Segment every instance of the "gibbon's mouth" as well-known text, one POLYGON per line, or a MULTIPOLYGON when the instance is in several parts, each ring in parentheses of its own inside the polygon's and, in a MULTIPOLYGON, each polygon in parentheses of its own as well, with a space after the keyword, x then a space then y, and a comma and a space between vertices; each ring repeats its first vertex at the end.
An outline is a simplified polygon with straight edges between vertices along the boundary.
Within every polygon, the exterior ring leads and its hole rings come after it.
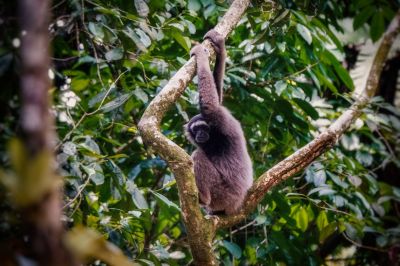
POLYGON ((209 134, 203 131, 201 131, 197 133, 195 137, 195 141, 198 143, 204 143, 208 141, 209 139, 209 134))

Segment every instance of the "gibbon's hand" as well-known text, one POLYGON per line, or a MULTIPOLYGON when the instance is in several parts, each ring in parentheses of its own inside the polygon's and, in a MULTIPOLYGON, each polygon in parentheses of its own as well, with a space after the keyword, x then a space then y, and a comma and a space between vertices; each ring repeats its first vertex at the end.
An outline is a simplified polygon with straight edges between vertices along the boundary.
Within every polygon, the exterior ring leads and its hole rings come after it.
POLYGON ((208 57, 210 54, 208 50, 202 44, 198 44, 192 48, 190 52, 190 56, 204 57, 208 57))
POLYGON ((213 29, 212 29, 206 33, 203 39, 209 39, 211 42, 217 54, 219 54, 224 50, 225 46, 225 40, 223 36, 219 33, 213 29))

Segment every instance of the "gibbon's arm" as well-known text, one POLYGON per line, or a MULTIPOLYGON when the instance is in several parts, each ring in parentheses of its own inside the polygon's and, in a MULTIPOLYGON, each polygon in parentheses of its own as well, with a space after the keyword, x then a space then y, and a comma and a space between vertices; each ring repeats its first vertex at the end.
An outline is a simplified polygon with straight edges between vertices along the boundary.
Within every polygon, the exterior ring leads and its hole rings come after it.
POLYGON ((222 114, 216 85, 210 67, 209 62, 208 55, 203 45, 199 44, 192 49, 191 54, 196 56, 197 65, 198 87, 199 91, 200 111, 203 117, 211 122, 220 119, 220 115, 222 114))
POLYGON ((219 98, 219 102, 222 103, 223 101, 223 80, 225 73, 225 58, 226 60, 225 50, 221 53, 217 53, 215 65, 213 73, 213 75, 216 85, 219 98))
POLYGON ((209 31, 208 31, 204 37, 204 39, 209 39, 211 42, 216 52, 216 59, 214 68, 213 75, 216 85, 217 92, 219 97, 219 101, 222 105, 223 99, 223 81, 225 73, 225 66, 226 56, 225 41, 224 37, 213 29, 209 31))

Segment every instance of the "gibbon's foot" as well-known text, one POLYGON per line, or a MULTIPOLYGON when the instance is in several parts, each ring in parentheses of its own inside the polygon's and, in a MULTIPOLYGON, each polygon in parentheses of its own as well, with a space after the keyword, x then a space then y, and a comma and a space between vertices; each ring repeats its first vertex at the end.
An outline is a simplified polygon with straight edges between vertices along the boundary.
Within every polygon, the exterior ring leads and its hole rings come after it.
POLYGON ((203 217, 207 220, 211 220, 214 219, 218 221, 220 220, 220 217, 216 215, 212 215, 208 214, 203 217))
POLYGON ((206 49, 202 44, 198 44, 192 48, 190 52, 190 56, 192 57, 193 56, 204 56, 208 57, 210 55, 208 49, 206 49))
POLYGON ((203 39, 209 39, 211 42, 217 54, 222 53, 220 52, 224 50, 225 43, 225 40, 223 36, 219 33, 213 29, 212 29, 206 33, 203 39))
POLYGON ((226 215, 226 212, 224 211, 209 211, 208 214, 214 216, 226 215))

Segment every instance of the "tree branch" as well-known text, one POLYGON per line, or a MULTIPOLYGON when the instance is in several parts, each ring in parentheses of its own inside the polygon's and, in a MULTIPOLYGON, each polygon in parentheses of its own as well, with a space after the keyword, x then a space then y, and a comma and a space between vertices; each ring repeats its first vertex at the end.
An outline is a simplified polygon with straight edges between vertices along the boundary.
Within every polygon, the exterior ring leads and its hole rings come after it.
POLYGON ((263 198, 265 194, 269 189, 292 176, 306 167, 318 157, 333 146, 337 141, 350 126, 361 114, 363 108, 368 104, 370 99, 374 96, 379 84, 379 81, 384 64, 394 40, 400 29, 400 10, 389 26, 383 37, 375 56, 371 70, 365 87, 361 93, 352 95, 355 101, 350 108, 346 111, 324 132, 318 136, 308 144, 293 154, 277 164, 259 177, 258 181, 253 185, 248 194, 244 204, 240 212, 236 216, 214 218, 218 228, 225 227, 229 227, 243 220, 257 205, 263 198))
MULTIPOLYGON (((191 58, 170 80, 167 84, 148 106, 138 124, 141 135, 146 144, 168 162, 171 169, 174 174, 177 183, 182 211, 183 219, 187 229, 190 246, 195 264, 200 265, 216 265, 217 263, 212 251, 212 242, 215 232, 215 225, 212 220, 205 218, 202 214, 198 202, 198 191, 195 182, 193 168, 193 163, 190 156, 181 148, 163 135, 160 131, 160 124, 163 117, 172 104, 178 100, 184 90, 195 74, 195 58, 191 58)), ((235 0, 224 16, 214 29, 225 37, 230 33, 239 21, 249 4, 250 0, 235 0)), ((205 40, 203 43, 208 49, 214 58, 215 52, 209 41, 205 40)))

